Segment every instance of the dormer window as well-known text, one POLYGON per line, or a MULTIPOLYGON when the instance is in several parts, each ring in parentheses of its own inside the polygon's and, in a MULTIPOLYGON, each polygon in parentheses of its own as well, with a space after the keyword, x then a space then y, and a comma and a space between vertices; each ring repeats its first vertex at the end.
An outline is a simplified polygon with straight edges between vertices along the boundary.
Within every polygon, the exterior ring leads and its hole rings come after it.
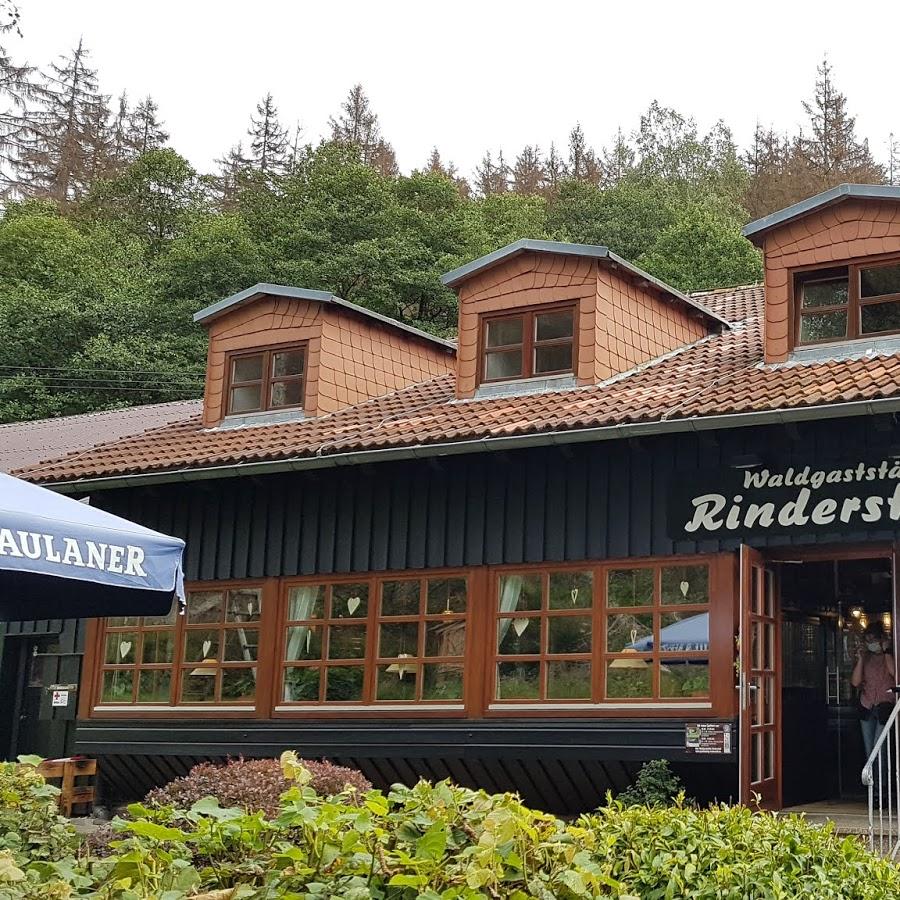
POLYGON ((230 355, 229 362, 228 414, 242 414, 303 407, 306 354, 305 344, 286 348, 260 350, 230 355))
POLYGON ((797 276, 795 295, 797 299, 796 322, 796 342, 797 346, 900 333, 900 260, 895 259, 875 264, 852 264, 848 266, 805 272, 797 276))
POLYGON ((496 315, 482 316, 482 336, 481 383, 487 383, 572 373, 575 365, 574 332, 575 309, 569 305, 564 307, 540 308, 496 315))

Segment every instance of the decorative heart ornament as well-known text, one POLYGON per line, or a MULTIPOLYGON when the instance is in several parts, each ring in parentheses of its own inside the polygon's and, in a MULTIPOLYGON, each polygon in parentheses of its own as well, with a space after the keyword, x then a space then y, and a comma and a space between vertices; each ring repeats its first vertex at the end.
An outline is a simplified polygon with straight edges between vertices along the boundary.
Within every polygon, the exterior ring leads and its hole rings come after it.
POLYGON ((349 615, 353 615, 359 607, 361 603, 361 598, 358 596, 348 597, 347 604, 347 608, 349 615))
POLYGON ((527 628, 530 621, 529 619, 514 619, 512 622, 512 626, 517 636, 521 637, 521 636, 527 628))
POLYGON ((127 656, 132 647, 132 642, 128 641, 121 641, 119 645, 119 650, 120 656, 123 660, 127 656))
POLYGON ((570 591, 573 608, 576 605, 579 592, 579 588, 575 588, 570 591))
POLYGON ((683 580, 680 584, 680 590, 683 596, 686 598, 690 587, 689 582, 683 580))
POLYGON ((211 647, 211 641, 208 639, 203 642, 202 647, 202 655, 204 659, 208 656, 209 651, 211 647))

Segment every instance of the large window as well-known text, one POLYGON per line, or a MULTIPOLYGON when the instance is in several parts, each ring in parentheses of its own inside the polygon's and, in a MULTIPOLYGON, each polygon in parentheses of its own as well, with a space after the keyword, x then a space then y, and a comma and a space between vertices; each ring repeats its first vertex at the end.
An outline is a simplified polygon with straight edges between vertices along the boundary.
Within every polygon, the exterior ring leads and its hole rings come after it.
POLYGON ((481 382, 494 382, 574 372, 575 358, 574 327, 575 311, 573 306, 548 309, 540 309, 499 316, 484 317, 482 321, 483 339, 481 382))
POLYGON ((261 600, 260 588, 242 588, 188 592, 186 611, 182 616, 174 610, 166 617, 124 617, 107 619, 105 627, 100 692, 100 704, 223 705, 253 705, 256 698, 261 600))
POLYGON ((848 266, 802 273, 797 276, 795 294, 797 299, 796 322, 796 344, 801 345, 846 340, 866 336, 900 333, 900 259, 876 264, 848 266))
POLYGON ((300 584, 289 587, 282 659, 282 704, 296 704, 461 703, 463 699, 463 668, 466 645, 468 586, 465 576, 445 577, 369 579, 320 584, 300 584))
POLYGON ((709 697, 709 566, 704 563, 687 565, 646 564, 637 567, 508 572, 498 577, 496 597, 496 649, 493 696, 495 701, 534 702, 674 701, 709 697))
POLYGON ((241 414, 303 406, 306 362, 306 347, 301 346, 229 355, 228 414, 241 414))

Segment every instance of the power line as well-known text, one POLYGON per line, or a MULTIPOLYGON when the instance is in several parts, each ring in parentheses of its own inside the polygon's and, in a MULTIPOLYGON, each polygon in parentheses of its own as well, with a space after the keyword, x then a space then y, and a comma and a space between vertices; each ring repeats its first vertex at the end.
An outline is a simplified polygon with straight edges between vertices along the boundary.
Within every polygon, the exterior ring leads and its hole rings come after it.
POLYGON ((58 372, 116 374, 131 375, 143 375, 167 377, 179 376, 202 379, 204 373, 161 371, 88 368, 62 367, 47 367, 24 365, 17 366, 5 365, 0 365, 0 370, 34 372, 58 372))

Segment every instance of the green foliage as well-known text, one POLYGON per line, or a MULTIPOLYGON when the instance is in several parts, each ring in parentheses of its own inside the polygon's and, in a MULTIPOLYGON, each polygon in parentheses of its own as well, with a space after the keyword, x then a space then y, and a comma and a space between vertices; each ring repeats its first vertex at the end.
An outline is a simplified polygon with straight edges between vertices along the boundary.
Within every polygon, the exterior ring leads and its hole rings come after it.
POLYGON ((625 806, 668 806, 683 793, 683 786, 680 778, 671 769, 667 760, 650 760, 642 766, 633 785, 618 794, 616 801, 625 806))
MULTIPOLYGON (((88 897, 98 900, 254 900, 336 898, 351 900, 473 900, 479 898, 570 900, 576 898, 754 900, 807 897, 822 900, 888 900, 900 893, 900 868, 869 854, 856 838, 838 838, 831 827, 809 826, 801 817, 754 813, 742 807, 626 806, 618 802, 570 823, 524 808, 513 795, 489 795, 442 783, 393 788, 387 795, 378 791, 321 798, 309 786, 312 776, 290 752, 281 759, 285 777, 294 783, 283 795, 276 817, 223 807, 212 797, 201 799, 188 810, 156 809, 134 804, 128 821, 117 820, 110 855, 100 859, 83 848, 76 853, 72 829, 51 854, 43 844, 0 847, 0 900, 88 897)), ((22 789, 1 795, 0 817, 18 815, 22 789)), ((14 765, 0 775, 19 784, 24 775, 14 765)))

